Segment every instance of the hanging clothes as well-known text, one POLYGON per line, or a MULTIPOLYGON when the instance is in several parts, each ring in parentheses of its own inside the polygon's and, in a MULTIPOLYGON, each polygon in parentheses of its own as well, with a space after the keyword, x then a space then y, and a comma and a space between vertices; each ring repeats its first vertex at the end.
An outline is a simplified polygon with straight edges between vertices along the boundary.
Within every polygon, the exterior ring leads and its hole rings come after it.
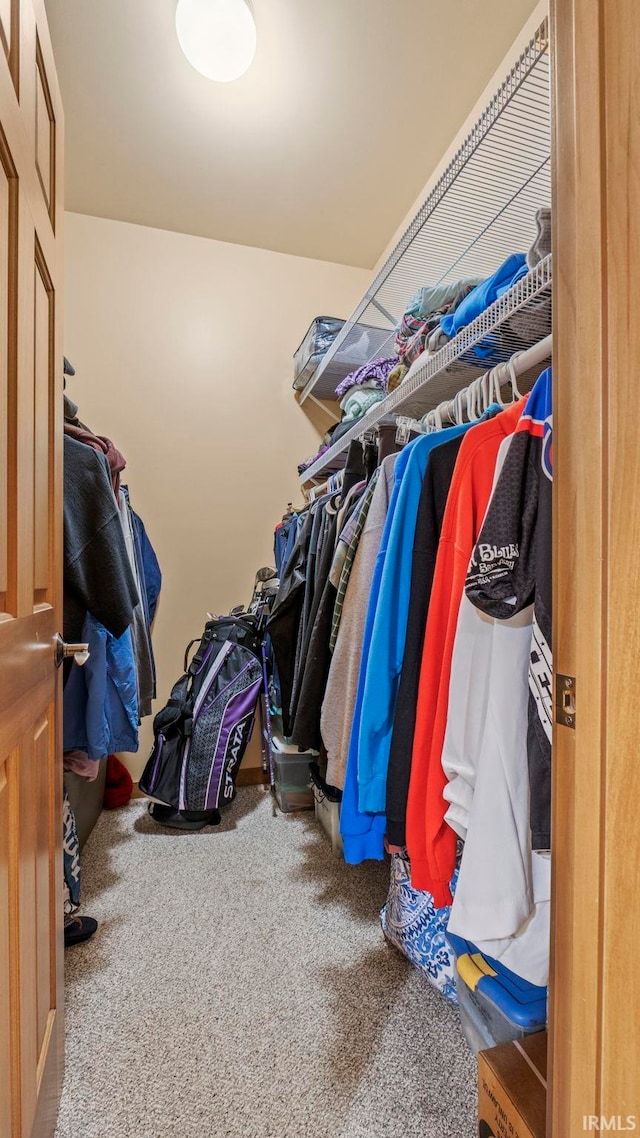
POLYGON ((531 791, 531 821, 532 841, 535 849, 550 849, 551 755, 552 723, 551 584, 552 440, 552 372, 548 368, 536 382, 520 422, 475 552, 466 587, 467 595, 474 605, 489 616, 502 619, 533 604, 533 621, 529 667, 529 696, 527 746, 531 791))
POLYGON ((368 516, 379 473, 376 469, 357 507, 347 522, 341 534, 331 570, 331 577, 336 589, 329 641, 329 650, 333 654, 336 644, 341 621, 345 597, 355 557, 368 516))
POLYGON ((271 638, 277 664, 280 685, 283 728, 286 737, 290 737, 291 727, 290 707, 293 689, 299 626, 301 621, 305 589, 309 549, 314 521, 313 505, 300 516, 300 524, 293 550, 284 570, 270 617, 267 623, 267 630, 271 638))
POLYGON ((303 749, 320 751, 322 746, 321 727, 321 708, 326 689, 329 670, 331 663, 330 636, 337 592, 333 577, 333 571, 340 548, 345 549, 340 540, 336 543, 335 536, 355 509, 367 484, 362 482, 352 487, 337 514, 335 524, 326 537, 326 556, 317 574, 316 591, 320 594, 307 646, 303 647, 303 668, 295 720, 292 730, 292 741, 303 749))
POLYGON ((68 642, 79 642, 87 609, 116 637, 121 636, 131 623, 138 596, 136 585, 127 554, 118 508, 113 492, 105 459, 89 447, 65 435, 64 442, 64 613, 63 617, 64 639, 68 642))
POLYGON ((401 484, 413 453, 411 445, 394 458, 394 481, 373 573, 369 596, 358 678, 356 698, 350 735, 340 825, 346 861, 355 863, 369 858, 381 860, 384 856, 384 838, 386 830, 386 820, 383 814, 370 814, 360 811, 358 787, 359 735, 363 713, 366 672, 369 661, 386 555, 401 484))
MULTIPOLYGON (((473 941, 476 947, 530 982, 544 986, 548 979, 550 919, 550 858, 535 849, 542 832, 536 826, 547 803, 549 766, 540 767, 535 728, 540 722, 535 694, 539 694, 538 632, 534 630, 534 601, 542 593, 542 610, 550 620, 551 516, 551 371, 538 378, 513 437, 501 447, 494 489, 469 569, 466 594, 461 603, 451 673, 450 698, 452 704, 443 749, 443 767, 449 780, 443 794, 450 805, 445 819, 465 840, 465 854, 449 923, 450 931, 473 941), (501 581, 499 615, 494 617, 474 607, 469 598, 483 591, 484 566, 501 581), (497 547, 493 524, 506 516, 516 528, 515 540, 497 547)), ((550 699, 542 714, 550 719, 550 699)), ((545 662, 551 670, 549 648, 545 662)))
POLYGON ((383 460, 370 501, 359 539, 356 543, 335 646, 329 672, 321 714, 321 733, 327 752, 327 783, 340 789, 344 787, 349 740, 356 699, 360 663, 365 637, 365 623, 373 575, 393 485, 393 474, 397 456, 392 455, 383 460))
POLYGON ((160 595, 162 583, 162 575, 158 559, 141 518, 131 507, 129 502, 131 519, 133 524, 136 559, 140 577, 143 587, 143 599, 149 632, 154 620, 160 595))
MULTIPOLYGON (((133 648, 131 628, 139 613, 148 640, 146 658, 141 660, 144 697, 155 695, 155 672, 150 644, 150 626, 156 609, 161 583, 160 567, 141 520, 129 509, 127 492, 120 489, 120 477, 126 461, 110 439, 96 435, 77 418, 78 407, 65 394, 64 411, 64 535, 63 629, 66 642, 89 644, 89 657, 83 668, 64 661, 64 766, 88 781, 98 776, 99 760, 116 750, 133 752, 138 749, 139 704, 138 693, 139 678, 133 648), (128 508, 126 527, 120 509, 128 508)), ((63 818, 65 938, 80 903, 80 872, 79 849, 73 813, 65 794, 63 818)))
MULTIPOLYGON (((432 916, 441 935, 446 927, 483 954, 539 988, 548 982, 550 861, 547 855, 550 772, 551 579, 550 574, 551 460, 551 376, 544 372, 530 395, 502 408, 494 405, 482 419, 423 435, 384 460, 369 482, 355 480, 340 494, 328 491, 314 501, 279 547, 283 573, 274 624, 277 655, 288 678, 288 733, 301 749, 326 749, 326 783, 343 791, 339 820, 346 862, 396 856, 396 894, 432 916)), ((523 257, 516 255, 482 286, 480 300, 489 303, 492 290, 505 289, 522 270, 523 257)))
POLYGON ((397 500, 390 506, 391 520, 369 653, 363 678, 363 698, 358 740, 358 803, 361 812, 385 813, 388 763, 398 687, 406 638, 411 579, 410 574, 419 500, 429 456, 436 446, 456 438, 465 432, 466 427, 456 426, 445 430, 417 438, 407 446, 396 464, 397 500))
POLYGON ((63 752, 63 769, 70 772, 87 781, 93 781, 97 778, 99 771, 99 763, 93 760, 89 760, 88 755, 83 750, 72 750, 63 752))
POLYGON ((89 658, 83 666, 72 668, 64 692, 63 734, 65 751, 83 751, 94 761, 116 752, 136 752, 139 746, 138 735, 139 720, 136 664, 134 658, 131 629, 129 628, 117 639, 88 612, 82 630, 83 641, 89 644, 89 658))
POLYGON ((520 400, 488 422, 478 424, 463 440, 457 460, 444 518, 427 620, 419 686, 407 813, 407 839, 414 887, 431 892, 438 907, 452 902, 449 885, 455 866, 455 834, 444 821, 444 802, 442 795, 445 780, 441 762, 442 747, 446 726, 451 658, 459 608, 469 563, 490 496, 498 450, 503 439, 514 432, 525 401, 520 400))
POLYGON ((407 628, 390 745, 386 805, 389 844, 402 848, 406 845, 406 815, 421 663, 428 610, 442 525, 453 474, 465 431, 445 443, 439 443, 430 454, 423 481, 417 513, 411 568, 409 606, 407 618, 407 628))
POLYGON ((86 427, 65 421, 64 429, 66 434, 80 442, 84 443, 105 456, 108 463, 114 493, 117 497, 120 485, 120 476, 126 467, 126 460, 110 439, 103 436, 97 436, 86 427))
POLYGON ((143 599, 145 593, 143 572, 136 556, 136 546, 132 514, 130 507, 127 487, 121 487, 119 493, 119 507, 121 523, 127 554, 135 582, 137 600, 133 612, 131 633, 136 673, 139 718, 152 714, 152 701, 155 697, 155 668, 151 646, 150 627, 143 599))
MULTIPOLYGON (((307 579, 303 609, 303 618, 300 632, 291 702, 291 739, 305 749, 317 749, 319 742, 319 705, 316 699, 315 707, 305 703, 305 698, 313 698, 310 690, 308 697, 302 698, 306 676, 314 691, 323 690, 324 685, 317 675, 325 669, 316 635, 316 656, 310 654, 314 635, 314 628, 325 592, 335 548, 339 496, 332 495, 319 500, 317 514, 317 537, 314 551, 314 539, 312 534, 310 557, 310 568, 307 579)), ((326 616, 330 600, 332 612, 333 603, 328 591, 322 613, 326 616)))
POLYGON ((63 900, 65 917, 71 916, 77 912, 80 906, 81 876, 79 849, 79 843, 75 817, 65 788, 63 798, 63 900))

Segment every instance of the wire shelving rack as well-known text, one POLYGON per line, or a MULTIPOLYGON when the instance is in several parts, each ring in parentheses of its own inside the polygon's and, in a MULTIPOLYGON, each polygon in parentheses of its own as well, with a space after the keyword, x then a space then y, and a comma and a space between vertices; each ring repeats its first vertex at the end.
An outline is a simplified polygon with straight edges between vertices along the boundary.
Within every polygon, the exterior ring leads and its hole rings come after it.
MULTIPOLYGON (((395 330, 410 297, 419 287, 490 275, 511 252, 527 251, 535 236, 535 211, 550 204, 551 133, 549 35, 546 18, 538 29, 451 160, 299 396, 302 403, 310 396, 327 400, 335 398, 335 387, 353 368, 378 357, 394 355, 395 330)), ((427 361, 419 359, 399 389, 366 417, 368 426, 401 409, 403 414, 422 414, 451 392, 451 381, 473 378, 467 349, 457 339, 427 361)), ((543 269, 537 268, 521 281, 491 318, 493 332, 519 314, 524 329, 527 305, 532 304, 532 327, 551 287, 551 266, 549 257, 543 269)), ((366 425, 363 419, 355 433, 350 432, 326 455, 318 473, 325 473, 366 425)), ((526 337, 520 334, 516 348, 526 346, 526 337)), ((487 320, 484 333, 478 326, 478 343, 487 332, 487 320)), ((314 477, 309 470, 302 476, 305 482, 314 477)))

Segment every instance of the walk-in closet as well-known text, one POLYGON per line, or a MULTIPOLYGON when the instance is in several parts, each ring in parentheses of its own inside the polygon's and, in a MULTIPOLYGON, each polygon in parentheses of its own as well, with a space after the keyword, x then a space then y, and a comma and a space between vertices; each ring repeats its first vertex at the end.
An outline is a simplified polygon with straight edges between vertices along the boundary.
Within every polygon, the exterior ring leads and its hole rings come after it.
POLYGON ((170 0, 166 1, 0 0, 0 1138, 565 1138, 640 1130, 640 994, 634 964, 640 921, 635 885, 640 849, 635 822, 640 483, 634 389, 640 361, 640 8, 631 0, 348 0, 170 0))

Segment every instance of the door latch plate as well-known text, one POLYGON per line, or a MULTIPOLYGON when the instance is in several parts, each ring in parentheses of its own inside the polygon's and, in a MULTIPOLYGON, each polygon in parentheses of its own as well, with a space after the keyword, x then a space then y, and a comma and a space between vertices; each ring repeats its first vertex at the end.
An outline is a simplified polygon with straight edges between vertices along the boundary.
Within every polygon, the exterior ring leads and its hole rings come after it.
POLYGON ((575 729, 576 723, 576 678, 565 674, 556 673, 556 723, 575 729))

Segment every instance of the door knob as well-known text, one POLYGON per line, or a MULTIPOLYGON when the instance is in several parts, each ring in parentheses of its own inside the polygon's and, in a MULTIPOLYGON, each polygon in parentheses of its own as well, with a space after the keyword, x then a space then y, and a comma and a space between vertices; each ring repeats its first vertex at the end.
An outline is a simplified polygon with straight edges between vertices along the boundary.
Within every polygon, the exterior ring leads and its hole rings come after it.
POLYGON ((66 643, 58 632, 55 638, 55 661, 56 667, 60 667, 65 659, 72 658, 77 665, 81 666, 86 663, 90 655, 88 643, 66 643))

